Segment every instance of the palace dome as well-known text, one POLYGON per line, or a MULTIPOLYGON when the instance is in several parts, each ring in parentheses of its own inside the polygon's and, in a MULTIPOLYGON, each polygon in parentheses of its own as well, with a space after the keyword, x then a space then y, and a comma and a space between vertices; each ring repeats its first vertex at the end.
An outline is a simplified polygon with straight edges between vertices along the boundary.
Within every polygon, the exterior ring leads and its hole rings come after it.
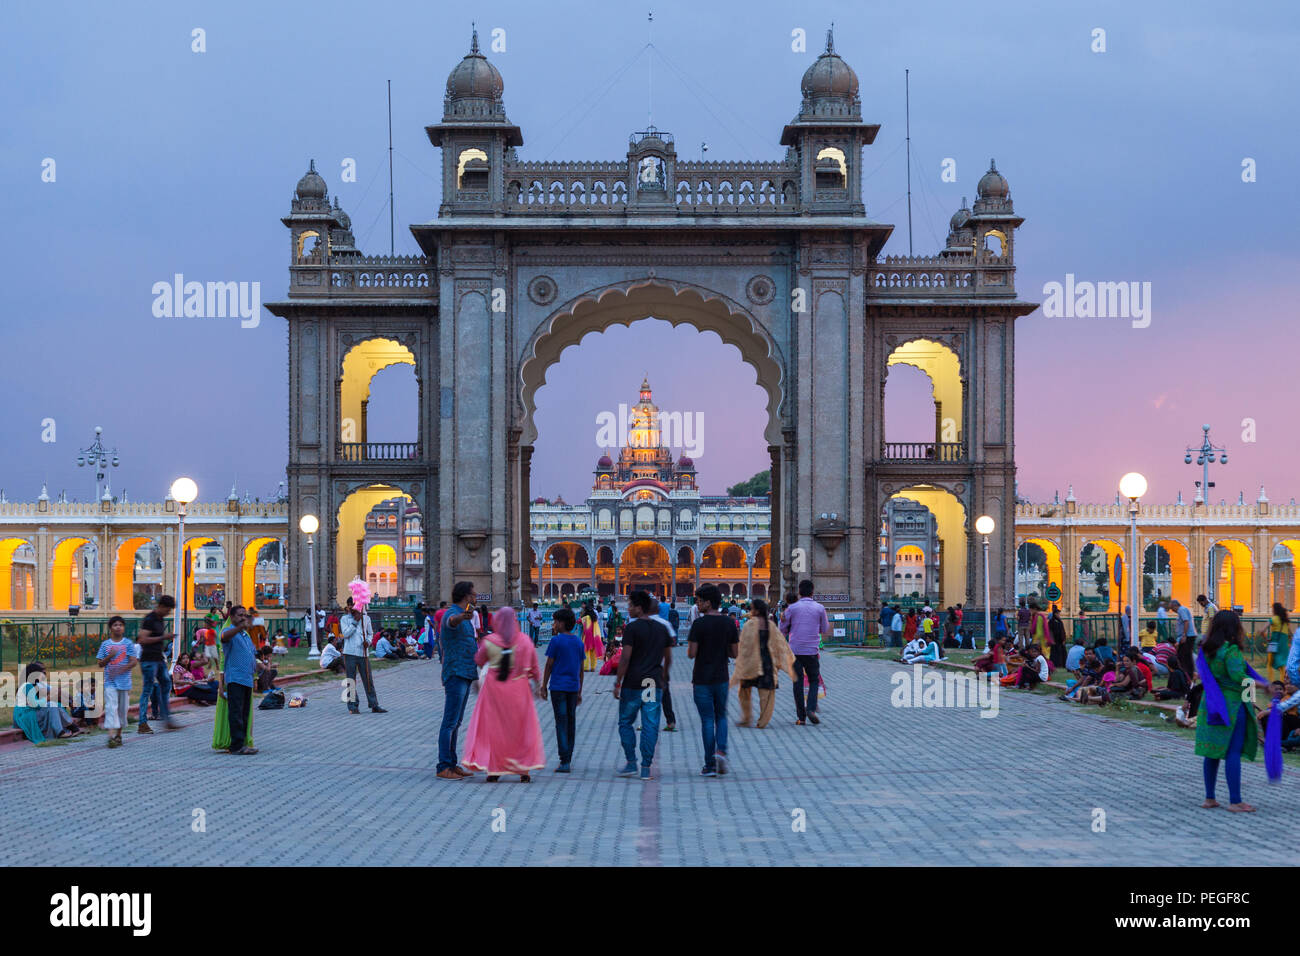
POLYGON ((977 186, 977 197, 984 199, 1006 199, 1009 195, 1009 184, 1003 175, 996 170, 995 161, 991 160, 990 168, 980 179, 977 186))
POLYGON ((498 71, 479 50, 476 29, 472 36, 471 50, 451 72, 447 78, 446 94, 449 99, 474 98, 500 99, 503 92, 503 79, 498 71))
POLYGON ((608 469, 613 467, 612 459, 607 455, 603 455, 598 459, 597 466, 598 469, 608 469))
POLYGON ((801 82, 801 90, 805 97, 817 98, 834 96, 852 98, 858 96, 859 84, 855 71, 834 51, 832 37, 828 30, 827 48, 805 72, 801 82))
POLYGON ((961 208, 953 214, 950 220, 950 230, 954 232, 963 228, 966 224, 970 216, 971 212, 966 206, 965 200, 963 197, 963 203, 961 208))
POLYGON ((679 468, 693 468, 693 459, 683 454, 679 459, 677 463, 679 468))
POLYGON ((297 199, 325 199, 327 192, 327 187, 323 178, 315 171, 313 159, 308 171, 299 181, 296 188, 297 199))

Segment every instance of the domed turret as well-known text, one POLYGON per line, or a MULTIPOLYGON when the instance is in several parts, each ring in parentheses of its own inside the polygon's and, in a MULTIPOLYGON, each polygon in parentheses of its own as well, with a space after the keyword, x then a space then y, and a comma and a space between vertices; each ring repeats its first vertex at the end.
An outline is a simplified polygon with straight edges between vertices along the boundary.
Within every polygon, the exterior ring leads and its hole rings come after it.
POLYGON ((828 30, 826 49, 804 73, 801 83, 801 89, 804 97, 824 97, 857 98, 859 93, 859 83, 855 72, 833 49, 833 30, 828 30))
POLYGON ((503 92, 503 81, 499 72, 479 50, 476 28, 472 33, 471 49, 448 76, 446 87, 446 96, 448 100, 468 98, 483 98, 500 100, 503 92))
POLYGON ((977 199, 985 199, 1004 200, 1009 198, 1009 184, 1003 175, 997 171, 995 161, 991 159, 990 168, 980 179, 977 186, 977 199))
POLYGON ((971 214, 967 206, 965 197, 963 197, 961 208, 953 214, 950 220, 950 231, 954 232, 964 227, 971 214))
POLYGON ((325 181, 315 170, 313 158, 310 162, 309 170, 299 181, 296 188, 296 197, 301 200, 324 200, 327 194, 327 187, 325 181))
POLYGON ((602 455, 597 462, 597 468, 600 470, 608 470, 613 468, 613 462, 609 455, 602 455))

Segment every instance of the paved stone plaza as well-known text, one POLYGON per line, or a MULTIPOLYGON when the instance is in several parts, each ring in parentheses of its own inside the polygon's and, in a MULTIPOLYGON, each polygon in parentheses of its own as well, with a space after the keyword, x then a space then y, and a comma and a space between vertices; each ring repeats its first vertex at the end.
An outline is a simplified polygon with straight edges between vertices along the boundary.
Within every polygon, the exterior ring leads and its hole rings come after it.
MULTIPOLYGON (((824 672, 829 689, 822 726, 795 727, 789 683, 782 687, 773 724, 764 731, 732 728, 730 776, 704 779, 698 723, 683 662, 673 686, 680 730, 660 737, 655 781, 615 778, 619 759, 611 677, 590 676, 579 718, 574 774, 564 777, 542 770, 532 784, 437 781, 433 772, 442 695, 437 663, 406 663, 376 674, 385 715, 347 715, 334 684, 307 687, 308 708, 256 713, 253 735, 262 754, 242 759, 209 750, 212 709, 183 710, 184 731, 141 738, 128 730, 124 749, 108 752, 102 735, 60 746, 0 748, 0 817, 5 835, 4 864, 522 865, 1097 864, 1286 864, 1300 836, 1300 779, 1290 767, 1282 785, 1267 786, 1262 763, 1245 764, 1244 793, 1261 811, 1252 816, 1200 810, 1201 768, 1189 741, 1021 692, 1003 692, 999 717, 982 720, 976 710, 897 709, 890 706, 892 664, 826 654, 824 672), (1092 832, 1093 808, 1106 811, 1106 833, 1092 832), (806 831, 791 828, 796 808, 806 812, 806 831), (203 809, 207 832, 194 832, 195 808, 203 809), (1225 848, 1255 847, 1250 857, 1225 848)), ((555 753, 550 704, 539 704, 549 756, 555 753)))

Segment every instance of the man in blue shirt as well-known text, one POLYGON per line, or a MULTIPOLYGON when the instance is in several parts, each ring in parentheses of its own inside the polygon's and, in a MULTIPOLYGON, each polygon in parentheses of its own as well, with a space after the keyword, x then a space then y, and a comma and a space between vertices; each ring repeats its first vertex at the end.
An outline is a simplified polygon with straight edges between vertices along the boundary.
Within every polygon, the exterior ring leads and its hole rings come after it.
POLYGON ((567 608, 559 608, 553 615, 553 633, 546 652, 547 659, 541 683, 540 696, 542 700, 548 700, 548 688, 555 719, 557 745, 560 763, 556 773, 569 773, 576 733, 576 707, 582 702, 583 668, 585 654, 582 640, 572 633, 576 622, 573 612, 567 608))
POLYGON ((452 604, 443 616, 439 639, 444 696, 444 708, 439 737, 437 776, 442 779, 458 780, 473 776, 472 772, 459 766, 456 751, 456 741, 469 697, 472 683, 477 677, 477 667, 474 660, 477 644, 473 620, 475 585, 471 582, 459 582, 453 587, 452 604))
POLYGON ((219 676, 220 695, 227 700, 227 716, 230 734, 229 753, 244 755, 256 754, 258 750, 245 744, 254 683, 255 649, 247 630, 248 622, 246 609, 239 605, 232 607, 229 618, 231 626, 226 628, 220 636, 223 646, 224 667, 219 676))

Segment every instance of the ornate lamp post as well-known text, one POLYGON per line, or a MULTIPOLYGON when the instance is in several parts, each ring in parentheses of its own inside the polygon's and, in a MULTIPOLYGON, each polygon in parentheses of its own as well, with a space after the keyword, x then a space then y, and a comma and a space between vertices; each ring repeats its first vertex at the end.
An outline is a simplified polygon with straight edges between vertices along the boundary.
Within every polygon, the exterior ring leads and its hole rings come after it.
POLYGON ((989 535, 995 530, 995 523, 993 517, 986 515, 982 515, 975 521, 975 529, 983 538, 984 584, 984 606, 986 651, 992 638, 991 623, 990 591, 989 570, 989 535))
POLYGON ((176 596, 178 603, 175 626, 177 637, 173 643, 172 658, 173 667, 178 657, 180 644, 186 639, 184 614, 187 609, 187 597, 184 591, 184 580, 182 570, 186 564, 184 525, 187 504, 195 500, 197 496, 197 487, 195 482, 187 477, 179 477, 172 484, 170 490, 171 495, 178 505, 178 558, 176 564, 176 596))
POLYGON ((79 449, 77 461, 78 467, 91 467, 95 469, 96 475, 96 481, 95 502, 99 501, 101 497, 101 484, 105 479, 109 468, 120 466, 120 459, 116 449, 105 449, 101 438, 103 430, 101 426, 96 426, 94 430, 95 440, 87 449, 79 449))
POLYGON ((307 537, 309 568, 310 622, 312 637, 312 644, 308 654, 309 659, 318 658, 320 654, 314 583, 314 535, 319 527, 319 522, 316 516, 311 514, 305 514, 300 518, 299 528, 307 537))
POLYGON ((1197 499, 1209 504, 1208 489, 1213 486, 1208 477, 1208 464, 1217 462, 1226 465, 1228 460, 1226 448, 1212 445, 1209 438, 1210 424, 1203 424, 1203 442, 1199 448, 1191 447, 1187 448, 1184 460, 1186 464, 1192 464, 1192 455, 1196 455, 1196 464, 1203 468, 1203 479, 1198 485, 1197 499))
POLYGON ((1141 564, 1136 558, 1138 547, 1137 525, 1138 501, 1146 492, 1148 488, 1147 480, 1139 473, 1133 472, 1124 475, 1119 482, 1120 494, 1130 499, 1130 534, 1129 565, 1128 571, 1130 578, 1130 615, 1129 619, 1130 639, 1130 646, 1138 646, 1140 642, 1138 628, 1141 564))

